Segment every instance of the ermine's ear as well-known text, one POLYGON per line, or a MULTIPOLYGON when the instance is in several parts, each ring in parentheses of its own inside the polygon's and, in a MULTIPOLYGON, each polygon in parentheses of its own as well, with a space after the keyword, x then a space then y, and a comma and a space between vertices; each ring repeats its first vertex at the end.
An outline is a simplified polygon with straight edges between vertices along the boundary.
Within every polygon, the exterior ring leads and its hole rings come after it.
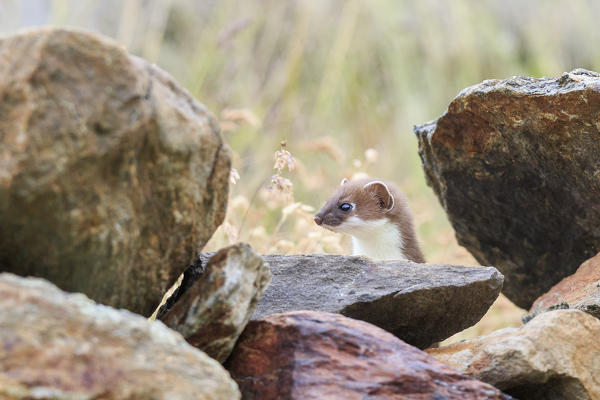
POLYGON ((386 211, 391 211, 394 206, 394 198, 391 192, 386 184, 382 181, 377 180, 368 183, 363 186, 363 190, 365 190, 373 197, 378 199, 382 208, 386 209, 386 211))
POLYGON ((345 178, 341 181, 340 186, 346 185, 344 184, 348 183, 348 179, 345 178))

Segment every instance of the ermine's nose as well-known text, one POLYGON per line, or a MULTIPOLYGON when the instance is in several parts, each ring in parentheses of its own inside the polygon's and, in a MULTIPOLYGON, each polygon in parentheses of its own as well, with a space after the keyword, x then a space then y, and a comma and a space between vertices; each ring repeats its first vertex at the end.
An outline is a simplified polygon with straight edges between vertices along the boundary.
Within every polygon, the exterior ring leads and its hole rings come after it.
POLYGON ((316 215, 314 218, 314 220, 317 225, 321 225, 322 223, 322 218, 320 216, 316 215))

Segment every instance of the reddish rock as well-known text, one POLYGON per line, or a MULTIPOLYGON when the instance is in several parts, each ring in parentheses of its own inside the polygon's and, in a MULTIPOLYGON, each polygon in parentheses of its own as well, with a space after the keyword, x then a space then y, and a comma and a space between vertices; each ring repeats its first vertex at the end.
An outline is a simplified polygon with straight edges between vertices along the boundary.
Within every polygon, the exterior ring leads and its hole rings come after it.
POLYGON ((281 314, 275 314, 249 323, 226 365, 239 386, 245 399, 347 399, 511 399, 492 386, 470 378, 437 361, 418 349, 403 342, 391 334, 373 325, 335 314, 307 311, 299 311, 281 314))
POLYGON ((565 277, 573 274, 580 264, 600 251, 600 208, 597 203, 600 196, 600 73, 578 69, 555 78, 514 77, 504 80, 489 80, 463 90, 450 104, 446 112, 436 121, 414 128, 419 140, 419 151, 428 184, 433 188, 454 227, 458 241, 470 251, 480 263, 497 267, 506 276, 502 292, 519 307, 528 309, 536 299, 565 277))
POLYGON ((574 308, 588 313, 600 319, 600 253, 583 263, 574 274, 564 279, 556 285, 548 292, 536 300, 530 310, 530 316, 526 317, 529 319, 536 314, 552 308, 574 308))
POLYGON ((269 267, 255 251, 247 244, 237 244, 220 250, 208 260, 201 276, 183 293, 178 292, 174 304, 160 310, 158 318, 171 328, 181 333, 188 342, 206 353, 213 358, 221 362, 226 360, 239 336, 246 326, 271 278, 269 267))

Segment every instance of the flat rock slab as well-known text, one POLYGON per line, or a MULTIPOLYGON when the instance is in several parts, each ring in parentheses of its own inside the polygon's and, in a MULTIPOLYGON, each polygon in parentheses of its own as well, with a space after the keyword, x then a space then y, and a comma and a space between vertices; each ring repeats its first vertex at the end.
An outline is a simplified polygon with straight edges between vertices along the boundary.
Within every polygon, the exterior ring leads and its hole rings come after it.
POLYGON ((467 377, 375 326, 339 315, 320 312, 300 311, 269 316, 261 320, 251 321, 242 335, 226 365, 239 386, 244 398, 249 400, 290 399, 345 399, 349 400, 378 399, 510 399, 492 386, 467 377))
MULTIPOLYGON (((161 308, 157 318, 162 321, 169 327, 181 333, 190 344, 202 350, 220 363, 226 360, 239 336, 247 324, 271 278, 269 268, 258 254, 247 244, 237 244, 222 249, 215 253, 204 266, 202 275, 183 292, 176 292, 177 299, 169 307, 161 308)), ((184 277, 183 285, 187 285, 184 277)), ((167 299, 167 304, 172 303, 167 299)))
POLYGON ((270 265, 272 280, 257 308, 252 318, 257 319, 270 314, 296 310, 311 310, 337 313, 374 324, 392 333, 408 343, 423 348, 442 340, 476 323, 485 313, 499 294, 504 277, 493 267, 465 267, 442 265, 427 265, 404 261, 376 261, 363 257, 315 254, 311 255, 266 255, 262 258, 270 265))
POLYGON ((237 386, 219 363, 191 346, 177 333, 167 328, 160 322, 154 322, 130 312, 96 304, 81 294, 67 294, 48 282, 37 278, 20 278, 11 274, 0 274, 0 398, 14 400, 49 399, 58 400, 93 399, 130 400, 134 399, 175 400, 201 399, 206 400, 228 400, 241 398, 237 386))
POLYGON ((436 121, 415 128, 419 143, 419 150, 428 183, 433 189, 449 217, 460 244, 464 246, 484 265, 495 265, 505 276, 503 293, 518 306, 528 309, 536 299, 565 277, 574 273, 580 264, 600 251, 600 208, 597 203, 600 196, 600 74, 579 69, 555 78, 514 77, 504 80, 489 80, 463 90, 450 104, 446 112, 436 121))
POLYGON ((556 310, 541 314, 520 328, 509 328, 500 330, 486 336, 427 351, 440 361, 449 365, 468 375, 493 385, 519 399, 540 400, 591 400, 600 399, 600 335, 600 321, 586 313, 576 310, 556 310))
POLYGON ((167 74, 154 65, 128 54, 117 43, 90 33, 60 29, 43 28, 0 38, 0 270, 48 279, 66 291, 84 293, 98 302, 150 316, 164 294, 210 237, 224 218, 229 184, 230 154, 220 135, 218 126, 206 108, 195 100, 167 74))
POLYGON ((583 263, 574 274, 564 279, 556 285, 548 292, 536 300, 525 319, 528 320, 534 317, 538 313, 557 308, 569 308, 578 309, 588 313, 600 319, 600 253, 583 263))

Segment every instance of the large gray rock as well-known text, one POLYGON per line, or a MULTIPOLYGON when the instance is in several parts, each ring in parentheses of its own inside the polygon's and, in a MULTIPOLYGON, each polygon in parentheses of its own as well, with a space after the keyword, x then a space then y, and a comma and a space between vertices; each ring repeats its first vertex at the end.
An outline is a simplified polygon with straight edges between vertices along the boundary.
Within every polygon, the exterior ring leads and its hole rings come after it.
POLYGON ((252 318, 257 319, 270 314, 296 310, 312 310, 339 313, 349 317, 366 321, 378 326, 394 334, 406 342, 422 348, 444 339, 476 323, 485 313, 499 294, 503 277, 494 267, 462 267, 442 265, 426 265, 403 261, 374 261, 368 258, 333 255, 266 255, 262 258, 270 265, 272 280, 257 308, 252 318))
POLYGON ((522 400, 591 400, 600 399, 600 343, 600 321, 586 313, 576 310, 557 310, 540 314, 521 328, 506 328, 482 337, 426 351, 440 361, 449 365, 470 376, 491 384, 522 400))
POLYGON ((597 205, 600 192, 600 74, 583 70, 575 70, 557 78, 541 78, 514 77, 504 80, 490 80, 463 90, 450 104, 447 110, 437 121, 415 128, 419 141, 419 151, 428 182, 444 207, 455 230, 458 241, 470 251, 480 263, 494 265, 505 275, 503 293, 518 306, 528 309, 535 299, 563 278, 573 273, 581 263, 600 251, 600 209, 597 205))
POLYGON ((88 33, 56 29, 38 29, 0 39, 0 270, 48 278, 64 290, 82 292, 97 301, 150 316, 167 289, 178 277, 223 220, 227 198, 230 154, 210 113, 163 71, 139 58, 130 56, 117 44, 88 33))
POLYGON ((220 250, 211 257, 203 268, 202 274, 193 282, 183 281, 182 285, 189 286, 183 291, 175 292, 176 299, 167 300, 167 307, 161 309, 157 317, 169 327, 181 333, 190 344, 204 351, 210 356, 221 362, 226 360, 243 330, 250 319, 271 278, 269 268, 258 254, 247 244, 238 244, 220 250))
POLYGON ((198 399, 217 400, 239 399, 240 395, 236 385, 219 363, 191 346, 177 333, 164 326, 161 322, 151 321, 130 312, 96 304, 80 294, 67 294, 42 279, 24 278, 5 273, 0 275, 0 398, 12 400, 50 399, 57 400, 127 399, 178 400, 198 399))

